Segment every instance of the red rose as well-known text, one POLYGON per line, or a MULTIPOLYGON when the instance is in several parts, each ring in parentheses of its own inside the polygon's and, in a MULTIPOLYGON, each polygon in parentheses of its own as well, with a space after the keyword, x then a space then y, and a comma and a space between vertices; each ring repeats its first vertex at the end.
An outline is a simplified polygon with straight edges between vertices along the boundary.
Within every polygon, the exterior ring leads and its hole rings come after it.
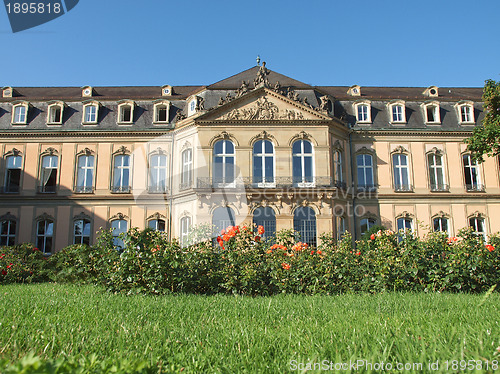
POLYGON ((5 270, 2 270, 2 275, 5 275, 3 276, 7 275, 7 272, 5 270))
POLYGON ((371 240, 375 240, 375 234, 371 234, 370 238, 371 240))
POLYGON ((261 236, 255 236, 255 241, 258 242, 259 242, 261 238, 259 237, 261 236))
POLYGON ((485 246, 488 251, 490 252, 494 251, 495 247, 489 244, 485 246))

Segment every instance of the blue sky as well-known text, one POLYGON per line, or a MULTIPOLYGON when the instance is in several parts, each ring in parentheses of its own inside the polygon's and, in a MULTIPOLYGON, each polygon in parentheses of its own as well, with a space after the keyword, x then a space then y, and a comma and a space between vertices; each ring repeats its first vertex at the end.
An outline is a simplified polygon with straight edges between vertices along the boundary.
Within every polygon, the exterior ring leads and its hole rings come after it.
POLYGON ((256 65, 255 56, 260 55, 270 69, 313 85, 410 86, 483 86, 485 78, 500 80, 500 23, 498 19, 500 1, 446 1, 442 0, 424 1, 381 0, 377 1, 293 1, 255 1, 91 0, 82 0, 74 9, 62 17, 32 29, 13 34, 9 26, 5 8, 0 8, 0 42, 3 48, 0 63, 0 86, 21 86, 190 85, 210 84, 256 65))

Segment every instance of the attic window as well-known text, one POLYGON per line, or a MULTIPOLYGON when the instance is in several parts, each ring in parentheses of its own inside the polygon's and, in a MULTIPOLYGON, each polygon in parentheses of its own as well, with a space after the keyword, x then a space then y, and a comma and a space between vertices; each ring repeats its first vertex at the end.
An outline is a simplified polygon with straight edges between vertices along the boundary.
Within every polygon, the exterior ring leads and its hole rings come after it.
POLYGON ((134 113, 134 109, 135 103, 132 101, 128 100, 124 100, 120 102, 119 101, 118 110, 118 123, 125 124, 131 124, 133 121, 134 113))
POLYGON ((170 102, 166 101, 161 101, 154 104, 154 123, 168 123, 169 121, 169 114, 170 102))
POLYGON ((440 122, 439 103, 434 101, 435 102, 429 102, 422 104, 423 109, 425 117, 425 121, 426 123, 435 124, 439 124, 440 122))
POLYGON ((85 124, 97 124, 98 120, 98 108, 99 106, 97 102, 89 102, 91 103, 84 104, 83 111, 83 117, 82 122, 85 124))
POLYGON ((48 107, 48 112, 47 123, 50 124, 62 124, 63 105, 59 103, 53 103, 55 104, 50 104, 48 107))
POLYGON ((459 121, 462 124, 474 124, 475 120, 474 118, 473 103, 471 102, 462 102, 457 104, 458 113, 459 121))
POLYGON ((364 102, 359 102, 355 104, 354 103, 356 114, 357 123, 370 123, 371 121, 371 106, 370 102, 362 101, 364 102))
POLYGON ((13 106, 12 117, 12 124, 26 124, 27 122, 28 107, 28 103, 24 102, 20 103, 13 106))
POLYGON ((389 104, 389 112, 390 118, 392 123, 405 123, 406 121, 405 109, 405 105, 403 101, 399 101, 389 104))

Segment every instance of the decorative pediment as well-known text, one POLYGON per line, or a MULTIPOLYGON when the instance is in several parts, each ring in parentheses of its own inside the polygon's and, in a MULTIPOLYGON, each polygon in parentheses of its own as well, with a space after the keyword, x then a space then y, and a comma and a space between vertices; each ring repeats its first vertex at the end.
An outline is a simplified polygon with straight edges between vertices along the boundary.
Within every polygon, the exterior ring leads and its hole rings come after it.
POLYGON ((46 155, 56 155, 58 152, 55 148, 51 147, 49 147, 41 154, 46 155))
POLYGON ((5 214, 1 216, 0 215, 0 220, 4 221, 5 220, 12 220, 16 221, 17 220, 16 216, 12 215, 10 211, 5 214))
POLYGON ((130 154, 130 152, 125 146, 121 146, 112 154, 130 154))
POLYGON ((311 141, 316 145, 318 145, 317 141, 309 134, 302 130, 297 134, 292 137, 288 142, 290 146, 297 140, 307 140, 311 141))
POLYGON ((11 150, 4 154, 6 155, 4 155, 5 157, 12 156, 18 156, 22 155, 22 151, 20 151, 20 150, 16 148, 12 148, 11 150))
POLYGON ((443 151, 437 148, 438 147, 433 147, 429 152, 429 153, 434 154, 437 156, 441 156, 443 155, 443 151))
POLYGON ((449 218, 450 216, 450 215, 441 210, 442 211, 440 211, 433 216, 433 218, 442 218, 440 217, 449 218))
POLYGON ((338 150, 343 150, 343 145, 338 139, 334 142, 333 147, 333 149, 338 150))
POLYGON ((262 88, 247 93, 244 86, 236 93, 241 95, 234 98, 225 100, 221 98, 220 106, 197 119, 200 121, 276 121, 331 120, 329 116, 322 112, 314 109, 312 105, 305 98, 301 101, 286 97, 270 89, 262 88))
POLYGON ((91 221, 91 217, 90 216, 86 214, 83 211, 73 217, 74 220, 86 220, 91 221))
POLYGON ((151 150, 150 154, 165 155, 168 153, 163 149, 161 147, 157 147, 156 149, 151 150))
POLYGON ((259 140, 270 140, 274 142, 278 145, 276 140, 274 136, 265 131, 262 131, 262 132, 255 136, 251 138, 249 144, 251 145, 255 142, 259 140))
POLYGON ((181 149, 181 154, 184 150, 192 148, 192 146, 190 142, 189 141, 185 141, 181 149))
POLYGON ((393 153, 408 153, 408 150, 405 150, 407 149, 400 145, 396 147, 395 147, 392 152, 393 153))
POLYGON ((238 147, 239 145, 239 143, 233 135, 225 131, 222 131, 221 133, 213 137, 210 141, 210 145, 212 148, 214 144, 219 140, 230 140, 236 144, 238 147))
POLYGON ((87 147, 86 148, 77 153, 77 155, 84 155, 89 156, 95 153, 95 152, 87 147))
POLYGON ((36 221, 43 221, 47 220, 48 221, 52 221, 53 223, 54 219, 53 216, 50 215, 45 212, 40 215, 36 217, 36 221))
POLYGON ((478 211, 476 211, 470 215, 469 214, 469 218, 483 218, 484 216, 484 214, 478 211))
POLYGON ((166 220, 166 216, 158 212, 156 212, 151 215, 147 217, 147 221, 152 220, 166 220))
POLYGON ((404 211, 402 212, 395 217, 398 218, 409 218, 411 219, 415 216, 411 213, 406 211, 404 211))
POLYGON ((129 217, 120 212, 115 215, 111 217, 110 217, 109 221, 118 220, 128 220, 129 217))

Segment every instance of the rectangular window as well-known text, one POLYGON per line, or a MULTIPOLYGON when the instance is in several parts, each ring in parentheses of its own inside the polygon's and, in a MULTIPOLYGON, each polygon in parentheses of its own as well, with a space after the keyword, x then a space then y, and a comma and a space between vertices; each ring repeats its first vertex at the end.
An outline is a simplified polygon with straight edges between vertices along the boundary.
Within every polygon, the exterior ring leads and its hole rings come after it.
POLYGON ((132 122, 132 107, 129 105, 124 105, 120 106, 120 122, 124 123, 128 123, 132 122))
POLYGON ((374 187, 374 183, 373 166, 372 156, 367 154, 361 154, 356 156, 357 166, 357 179, 358 187, 365 189, 368 189, 374 187))
POLYGON ((395 122, 403 122, 403 107, 400 105, 393 105, 392 108, 392 121, 395 122))
POLYGON ((192 158, 192 150, 190 149, 186 149, 186 150, 182 152, 182 160, 181 183, 181 189, 186 189, 191 187, 192 185, 192 169, 193 165, 192 158))
POLYGON ((58 156, 51 156, 47 155, 42 157, 42 162, 40 187, 39 192, 46 193, 55 193, 56 191, 57 182, 58 160, 58 156))
POLYGON ((183 217, 180 221, 180 241, 181 247, 185 247, 188 245, 190 226, 191 228, 191 218, 189 217, 183 217))
POLYGON ((51 254, 53 245, 54 223, 49 220, 44 220, 37 223, 37 227, 36 246, 42 253, 47 254, 51 254))
POLYGON ((26 106, 22 105, 19 105, 14 107, 14 119, 13 123, 20 124, 25 124, 26 122, 26 106))
POLYGON ((80 193, 93 193, 94 169, 94 156, 90 155, 82 155, 78 157, 77 174, 77 183, 76 187, 75 192, 80 193))
POLYGON ((360 122, 365 122, 369 121, 368 116, 368 106, 366 105, 358 105, 357 108, 357 120, 360 122))
POLYGON ((18 193, 20 190, 20 186, 22 166, 22 156, 7 156, 7 164, 6 175, 5 179, 4 192, 9 193, 18 193))
POLYGON ((97 121, 97 106, 93 105, 88 105, 86 106, 85 107, 85 112, 84 117, 85 123, 96 123, 97 121))
POLYGON ((58 105, 51 105, 49 111, 49 124, 57 124, 62 123, 62 110, 60 106, 58 105))
POLYGON ((0 222, 0 246, 11 246, 15 245, 16 229, 16 221, 14 220, 4 220, 0 222))
POLYGON ((164 193, 168 191, 167 186, 167 156, 160 154, 155 154, 150 156, 150 164, 149 169, 150 179, 149 188, 149 192, 154 193, 164 193))
POLYGON ((468 154, 463 156, 464 175, 466 188, 469 191, 482 191, 483 187, 480 182, 480 178, 479 173, 477 162, 473 161, 471 155, 468 154))
POLYGON ((445 191, 449 188, 445 185, 444 178, 444 170, 443 165, 442 156, 435 154, 429 154, 428 157, 429 173, 429 177, 430 187, 431 191, 445 191))
POLYGON ((461 121, 464 122, 472 122, 472 116, 471 107, 467 105, 463 105, 462 107, 461 105, 461 121))
POLYGON ((411 191, 412 189, 409 182, 409 175, 408 156, 404 154, 393 154, 394 186, 396 191, 411 191))
POLYGON ((90 241, 91 225, 90 221, 85 219, 79 219, 81 220, 76 220, 74 223, 74 239, 73 244, 83 244, 90 245, 90 241))
POLYGON ((128 229, 128 222, 125 220, 113 220, 111 223, 112 230, 113 244, 116 249, 123 249, 124 247, 124 242, 122 237, 121 234, 126 233, 128 229))
POLYGON ((113 178, 112 192, 119 193, 130 193, 130 155, 116 155, 114 159, 113 178))

